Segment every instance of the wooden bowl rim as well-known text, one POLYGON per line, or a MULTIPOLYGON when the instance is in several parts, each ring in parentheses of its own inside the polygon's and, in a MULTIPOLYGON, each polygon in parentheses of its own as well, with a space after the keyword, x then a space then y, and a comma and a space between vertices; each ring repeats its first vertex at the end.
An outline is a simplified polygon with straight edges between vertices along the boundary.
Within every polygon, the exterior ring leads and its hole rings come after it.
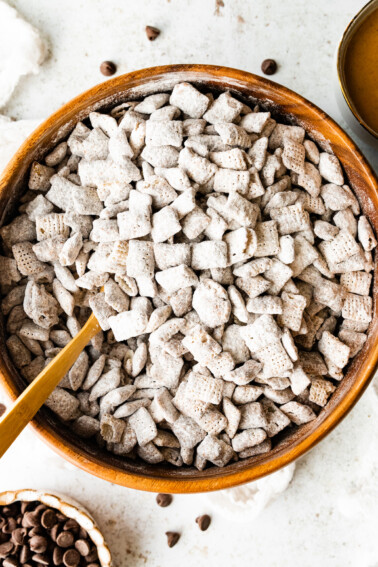
MULTIPOLYGON (((157 475, 148 476, 142 473, 138 474, 117 468, 110 464, 104 464, 93 456, 88 457, 64 444, 49 427, 42 425, 37 416, 30 424, 35 433, 59 455, 81 469, 107 481, 127 487, 146 491, 172 493, 190 493, 211 491, 228 488, 255 480, 279 470, 306 453, 332 431, 349 412, 361 396, 371 380, 378 363, 378 341, 365 355, 354 382, 329 415, 325 417, 315 430, 299 438, 294 444, 286 446, 273 455, 269 453, 261 456, 265 461, 252 464, 241 470, 230 471, 229 467, 208 469, 209 474, 205 477, 197 477, 195 473, 179 478, 167 478, 157 475)), ((325 122, 337 140, 355 155, 360 165, 358 175, 364 174, 364 183, 369 185, 372 192, 378 193, 378 181, 371 167, 356 145, 341 127, 323 111, 306 99, 284 86, 254 74, 232 68, 208 65, 187 64, 152 67, 118 76, 93 87, 68 102, 43 122, 24 142, 8 164, 0 178, 0 197, 3 189, 16 177, 20 163, 33 149, 36 151, 47 130, 57 124, 62 128, 67 122, 66 113, 76 107, 75 115, 89 110, 88 100, 95 94, 96 105, 100 108, 112 99, 111 91, 121 92, 138 86, 177 76, 182 80, 202 82, 213 86, 222 85, 222 81, 228 82, 228 89, 241 90, 258 85, 269 101, 269 93, 275 92, 285 96, 290 103, 310 112, 312 118, 325 122)), ((20 395, 10 376, 1 373, 0 378, 6 394, 13 401, 20 395)), ((327 139, 323 139, 330 149, 335 145, 327 139)), ((292 118, 299 120, 293 112, 292 118)), ((360 358, 357 354, 353 363, 360 358)), ((69 123, 74 126, 72 119, 69 123)))

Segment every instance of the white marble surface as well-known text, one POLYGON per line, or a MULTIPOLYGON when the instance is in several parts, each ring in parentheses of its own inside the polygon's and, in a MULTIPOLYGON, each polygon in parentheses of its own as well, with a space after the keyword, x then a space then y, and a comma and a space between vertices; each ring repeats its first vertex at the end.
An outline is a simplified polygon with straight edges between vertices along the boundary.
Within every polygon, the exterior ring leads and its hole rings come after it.
MULTIPOLYGON (((90 509, 99 521, 112 550, 116 567, 139 566, 159 567, 180 564, 184 567, 214 565, 235 567, 239 565, 309 567, 378 567, 378 526, 378 401, 372 385, 353 411, 331 435, 298 463, 295 477, 287 491, 265 509, 256 521, 246 508, 237 514, 222 509, 218 496, 175 496, 173 505, 166 509, 157 508, 152 494, 141 493, 112 485, 72 468, 40 442, 30 431, 26 430, 0 462, 0 490, 24 487, 44 487, 69 493, 90 509), (213 522, 208 532, 200 533, 194 521, 196 516, 205 512, 213 514, 213 522), (175 548, 167 549, 164 534, 166 530, 182 530, 182 538, 175 548)), ((353 14, 364 4, 364 0, 318 0, 312 3, 299 0, 224 0, 225 6, 216 13, 214 0, 141 0, 137 2, 113 0, 10 0, 10 4, 40 30, 50 45, 50 55, 38 75, 23 78, 3 113, 18 119, 42 119, 76 94, 102 80, 97 66, 105 59, 115 60, 120 73, 163 63, 192 62, 220 64, 258 72, 261 61, 267 57, 275 57, 281 66, 275 79, 309 98, 342 123, 333 96, 334 54, 340 35, 353 14), (162 35, 152 44, 145 39, 144 30, 146 23, 162 29, 162 35)), ((375 152, 360 144, 371 161, 378 165, 375 152)))

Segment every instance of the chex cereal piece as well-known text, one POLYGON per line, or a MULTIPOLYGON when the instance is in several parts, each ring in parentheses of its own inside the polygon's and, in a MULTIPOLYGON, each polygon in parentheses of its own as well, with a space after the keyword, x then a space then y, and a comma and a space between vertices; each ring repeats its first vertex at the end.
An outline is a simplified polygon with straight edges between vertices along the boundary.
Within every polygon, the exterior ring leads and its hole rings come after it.
POLYGON ((245 385, 251 382, 258 374, 261 370, 261 364, 254 360, 248 360, 241 366, 233 370, 227 372, 222 376, 224 380, 233 382, 237 385, 245 385))
POLYGON ((350 319, 357 322, 368 323, 372 320, 372 298, 368 296, 362 296, 351 293, 347 293, 342 307, 342 316, 346 319, 350 319))
POLYGON ((192 118, 201 118, 206 111, 209 105, 209 99, 188 83, 182 83, 175 85, 169 100, 171 105, 175 106, 187 114, 192 118))
POLYGON ((336 387, 330 382, 321 378, 314 378, 311 383, 310 391, 309 396, 309 401, 314 403, 322 407, 325 406, 331 393, 333 393, 336 387))
POLYGON ((221 352, 222 348, 211 336, 198 325, 192 328, 183 340, 184 345, 193 355, 198 362, 206 366, 210 362, 221 352))
POLYGON ((360 247, 348 230, 340 230, 336 237, 329 241, 325 241, 319 246, 326 259, 329 264, 338 263, 342 262, 360 251, 360 247))
POLYGON ((339 186, 343 185, 344 181, 343 173, 338 158, 334 155, 323 152, 319 156, 319 171, 322 177, 331 183, 334 183, 339 186))
POLYGON ((338 338, 350 348, 350 358, 353 358, 361 350, 367 339, 367 336, 363 333, 351 331, 344 329, 339 330, 338 338))
POLYGON ((341 285, 349 292, 360 295, 369 295, 370 286, 372 279, 372 275, 365 272, 359 271, 347 273, 341 275, 340 280, 341 285))
POLYGON ((181 265, 163 270, 155 274, 156 281, 169 293, 173 293, 184 287, 187 287, 198 284, 198 279, 195 273, 192 269, 182 263, 181 265))
POLYGON ((194 447, 204 439, 207 433, 201 429, 194 420, 189 417, 182 415, 174 422, 172 428, 173 432, 179 440, 182 447, 190 449, 194 447))
POLYGON ((345 188, 340 186, 333 183, 328 183, 330 184, 323 185, 321 189, 321 196, 327 208, 333 211, 340 211, 346 209, 353 204, 353 200, 348 192, 345 188))
POLYGON ((255 251, 254 256, 259 257, 263 257, 272 255, 276 255, 280 252, 279 237, 277 227, 277 223, 274 221, 268 221, 266 222, 259 223, 255 226, 255 230, 257 238, 257 247, 255 251))
POLYGON ((304 167, 305 153, 305 149, 303 145, 296 142, 289 137, 284 137, 283 142, 284 146, 284 150, 282 155, 282 159, 285 166, 295 172, 299 174, 303 173, 304 167))
POLYGON ((78 417, 79 400, 65 390, 61 388, 55 388, 55 389, 46 401, 46 405, 64 421, 68 421, 78 417))
POLYGON ((32 275, 42 271, 45 269, 46 265, 39 260, 33 251, 33 247, 32 243, 28 242, 21 242, 16 244, 12 248, 12 252, 16 261, 18 269, 22 275, 32 275))
POLYGON ((273 220, 277 220, 279 232, 283 235, 304 230, 309 227, 310 223, 308 212, 304 210, 303 206, 300 202, 295 204, 281 209, 274 209, 269 212, 273 220))
POLYGON ((193 297, 193 307, 196 311, 204 324, 210 327, 215 327, 227 322, 231 313, 231 305, 228 296, 227 291, 219 284, 210 279, 204 279, 198 286, 194 292, 193 297))
POLYGON ((157 434, 157 430, 156 425, 147 409, 142 407, 135 412, 129 419, 129 423, 136 435, 139 445, 143 446, 147 444, 155 438, 157 434))
POLYGON ((236 452, 240 452, 251 447, 258 445, 264 441, 267 437, 267 433, 262 429, 257 428, 255 429, 247 429, 242 432, 235 435, 232 441, 232 447, 236 452))
POLYGON ((266 415, 267 423, 265 427, 268 437, 272 437, 285 428, 290 424, 290 420, 272 401, 268 400, 263 400, 262 405, 266 415))
POLYGON ((297 425, 301 425, 310 421, 316 418, 315 412, 308 406, 299 403, 294 401, 291 401, 281 406, 280 410, 288 416, 291 420, 291 421, 297 425))
POLYGON ((349 347, 343 343, 336 337, 329 332, 328 331, 324 331, 318 343, 318 347, 320 352, 326 357, 331 360, 334 364, 340 368, 343 368, 347 363, 349 359, 350 351, 349 347))
POLYGON ((213 177, 217 170, 217 166, 205 158, 198 155, 189 148, 185 148, 180 152, 179 159, 179 165, 183 170, 192 180, 201 185, 205 184, 213 177))
POLYGON ((228 261, 228 252, 226 242, 208 241, 204 241, 202 242, 193 244, 192 249, 191 267, 195 270, 202 270, 210 268, 226 268, 228 261))
POLYGON ((292 294, 284 292, 281 294, 282 302, 282 313, 277 319, 281 326, 285 326, 290 329, 294 331, 299 331, 302 323, 303 312, 306 306, 306 299, 302 295, 298 294, 292 294))
POLYGON ((313 198, 317 198, 319 196, 321 188, 321 176, 317 168, 311 163, 305 162, 303 170, 299 172, 298 179, 298 185, 304 188, 313 198))
POLYGON ((228 247, 228 259, 230 264, 233 264, 247 260, 253 256, 257 247, 257 237, 254 230, 246 228, 241 228, 229 232, 223 237, 228 247))
POLYGON ((207 216, 201 208, 195 207, 190 213, 185 216, 182 222, 182 227, 178 223, 178 231, 182 229, 183 232, 188 239, 194 239, 200 235, 207 228, 211 221, 210 217, 207 216))
POLYGON ((377 241, 375 237, 371 226, 369 222, 365 216, 360 216, 358 222, 358 238, 362 245, 365 251, 370 251, 377 246, 377 241))
POLYGON ((232 439, 235 435, 238 429, 241 416, 240 410, 233 404, 229 398, 225 397, 223 399, 223 412, 228 422, 227 426, 225 430, 228 436, 232 439))
POLYGON ((195 399, 199 399, 207 403, 219 404, 222 398, 223 390, 223 381, 219 379, 202 375, 195 372, 191 372, 188 379, 186 389, 186 396, 195 399))
POLYGON ((251 313, 264 314, 282 314, 282 302, 281 298, 265 295, 266 296, 257 297, 248 299, 246 306, 247 310, 251 313))

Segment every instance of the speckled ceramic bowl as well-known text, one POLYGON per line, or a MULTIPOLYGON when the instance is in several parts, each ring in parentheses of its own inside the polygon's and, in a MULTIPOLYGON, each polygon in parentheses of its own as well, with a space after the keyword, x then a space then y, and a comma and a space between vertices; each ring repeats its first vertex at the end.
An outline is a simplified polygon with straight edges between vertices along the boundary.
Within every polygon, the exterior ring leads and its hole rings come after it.
MULTIPOLYGON (((326 113, 301 96, 281 85, 244 71, 217 66, 194 65, 172 65, 141 70, 117 77, 94 87, 63 106, 37 129, 20 148, 5 170, 0 180, 0 224, 8 221, 19 196, 24 191, 31 163, 44 157, 56 144, 67 136, 78 121, 87 118, 91 111, 105 111, 125 101, 172 89, 175 84, 182 81, 189 81, 202 90, 218 93, 226 90, 250 104, 259 103, 281 122, 303 126, 308 134, 325 151, 334 152, 342 163, 348 183, 357 195, 363 211, 378 235, 378 181, 370 166, 353 141, 326 113)), ((372 378, 378 361, 378 343, 375 339, 378 328, 378 304, 374 301, 374 310, 368 338, 363 348, 347 368, 347 373, 329 402, 316 419, 294 430, 287 429, 277 437, 273 450, 268 453, 231 463, 223 468, 209 467, 202 471, 187 467, 176 468, 168 464, 150 465, 138 459, 133 460, 112 454, 98 447, 93 440, 79 439, 68 427, 64 427, 55 415, 44 407, 32 422, 33 429, 59 454, 80 468, 105 480, 128 487, 157 492, 182 493, 218 490, 255 480, 287 465, 302 455, 322 439, 343 419, 360 397, 372 378)), ((0 379, 10 399, 14 400, 26 385, 12 363, 5 348, 4 333, 0 328, 0 379)), ((374 281, 374 296, 376 292, 377 266, 374 281)))
POLYGON ((112 567, 111 554, 102 534, 94 520, 90 514, 82 505, 70 498, 54 492, 31 489, 22 489, 14 491, 7 491, 0 493, 0 506, 6 506, 18 501, 22 501, 29 502, 38 501, 49 507, 56 509, 70 519, 74 519, 80 526, 86 530, 90 538, 96 546, 101 567, 112 567))

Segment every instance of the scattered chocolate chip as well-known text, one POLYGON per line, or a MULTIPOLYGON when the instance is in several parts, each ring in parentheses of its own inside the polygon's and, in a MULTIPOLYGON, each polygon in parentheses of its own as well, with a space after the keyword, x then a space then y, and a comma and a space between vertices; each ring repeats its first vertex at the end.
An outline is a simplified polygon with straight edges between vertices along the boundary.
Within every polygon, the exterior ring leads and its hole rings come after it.
POLYGON ((211 519, 209 515, 205 514, 196 518, 196 520, 195 520, 199 527, 201 531, 206 531, 210 525, 211 521, 211 519))
POLYGON ((68 549, 64 554, 63 558, 63 562, 66 567, 76 567, 79 565, 80 561, 80 556, 79 552, 75 549, 68 549))
POLYGON ((267 59, 262 62, 261 67, 262 72, 267 75, 273 75, 277 70, 277 64, 275 60, 271 59, 267 59))
POLYGON ((110 61, 105 61, 101 63, 100 68, 101 73, 106 76, 111 76, 115 74, 117 69, 117 68, 114 62, 110 61))
POLYGON ((76 550, 80 553, 81 556, 85 557, 89 555, 90 551, 90 547, 89 542, 83 539, 80 539, 75 542, 75 546, 76 550))
POLYGON ((172 532, 168 531, 170 532, 166 532, 167 539, 167 543, 170 548, 174 547, 176 545, 180 538, 180 534, 176 532, 172 532))
POLYGON ((58 536, 56 540, 56 544, 57 543, 59 547, 67 548, 72 546, 74 542, 74 536, 71 532, 67 531, 62 531, 58 536))
POLYGON ((0 403, 0 417, 4 414, 6 410, 6 406, 4 404, 0 403))
POLYGON ((160 31, 158 28, 151 26, 146 26, 145 30, 146 32, 147 37, 149 41, 153 41, 160 35, 160 31))
POLYGON ((57 520, 56 513, 51 509, 46 509, 48 510, 44 511, 41 517, 41 525, 46 529, 51 529, 56 524, 57 520))
POLYGON ((173 498, 171 494, 169 494, 159 493, 156 497, 156 501, 159 506, 164 508, 168 506, 172 503, 173 498))

